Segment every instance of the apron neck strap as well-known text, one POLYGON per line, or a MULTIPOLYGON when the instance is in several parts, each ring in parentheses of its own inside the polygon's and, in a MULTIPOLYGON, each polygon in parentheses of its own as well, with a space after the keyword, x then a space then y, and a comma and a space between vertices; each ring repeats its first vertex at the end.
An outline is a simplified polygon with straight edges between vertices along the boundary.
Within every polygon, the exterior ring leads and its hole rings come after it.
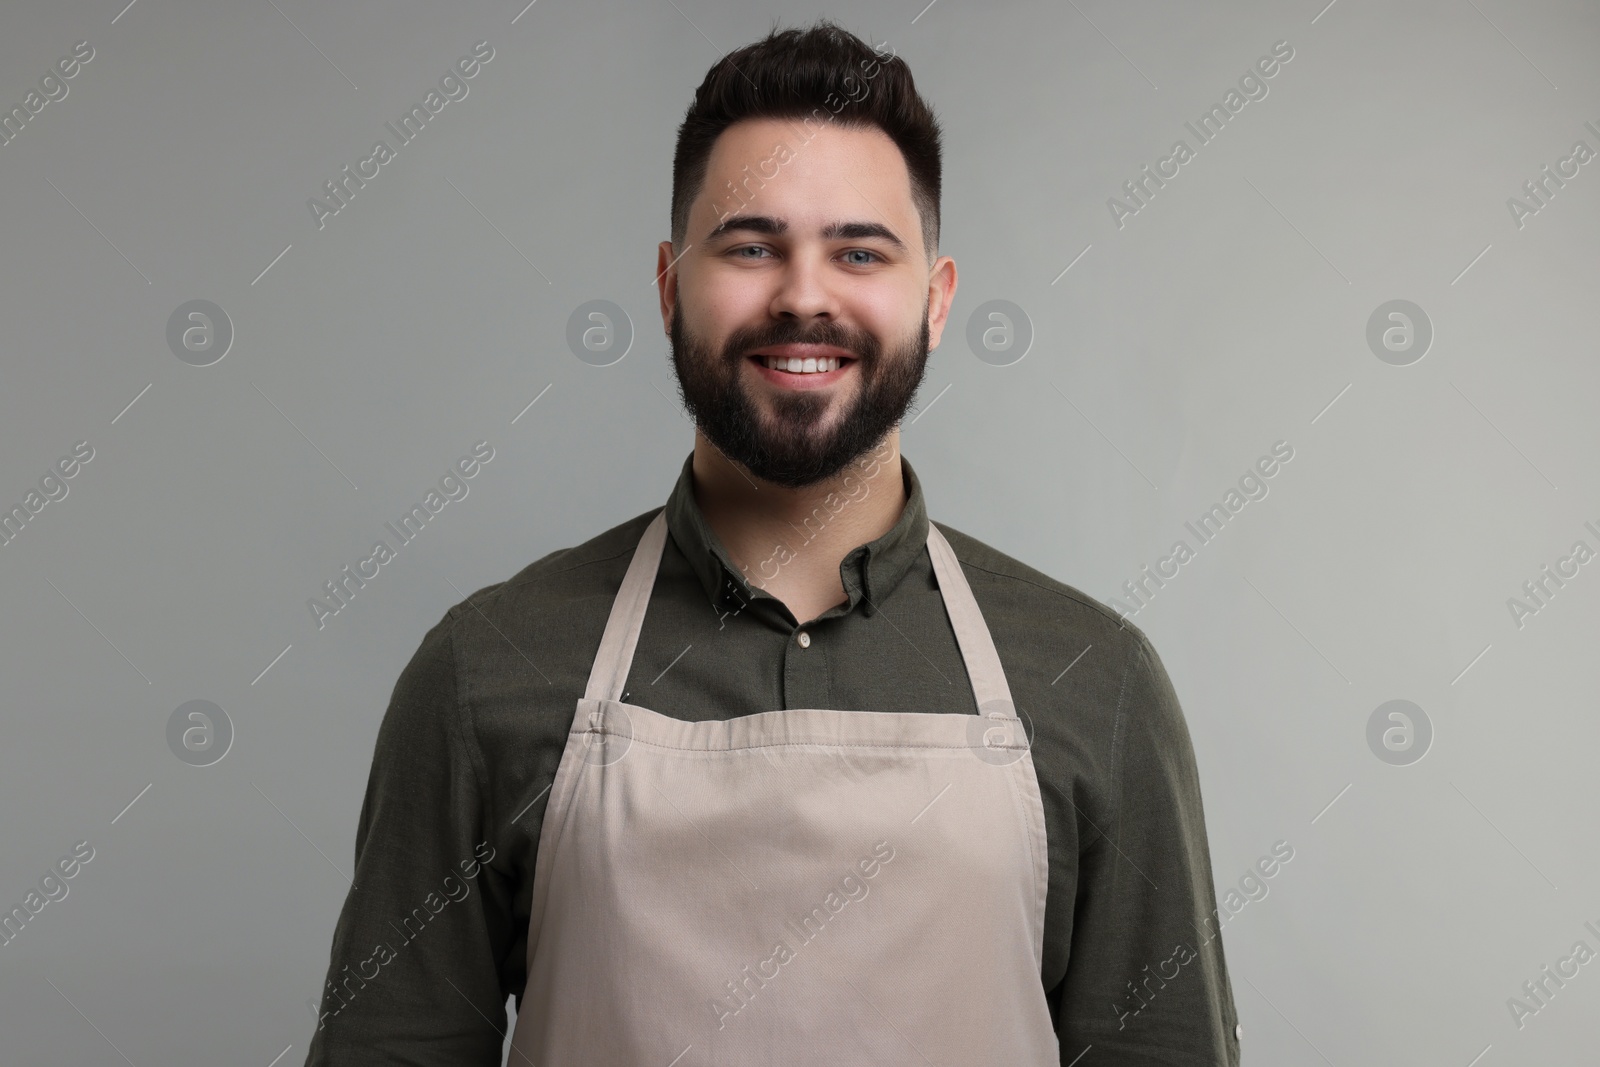
MULTIPOLYGON (((616 596, 587 683, 584 699, 618 701, 622 697, 669 530, 664 507, 645 528, 616 596)), ((979 715, 1002 710, 1008 717, 1016 714, 1006 678, 990 633, 953 550, 944 535, 929 520, 927 546, 941 595, 968 673, 979 715), (989 706, 995 702, 1004 702, 1003 710, 989 706)))
POLYGON ((946 538, 930 520, 928 524, 928 550, 947 615, 950 620, 970 681, 977 707, 977 714, 1002 713, 1008 717, 1015 717, 1016 713, 1005 674, 991 635, 953 549, 946 538), (992 707, 996 702, 1003 703, 1003 708, 992 707))

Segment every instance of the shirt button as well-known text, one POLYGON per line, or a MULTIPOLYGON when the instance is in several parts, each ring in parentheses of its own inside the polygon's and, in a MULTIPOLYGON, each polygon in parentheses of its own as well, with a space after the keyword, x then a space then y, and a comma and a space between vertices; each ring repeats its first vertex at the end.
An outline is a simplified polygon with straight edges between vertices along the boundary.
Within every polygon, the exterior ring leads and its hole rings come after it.
POLYGON ((811 642, 810 634, 803 630, 798 633, 797 641, 801 648, 808 648, 811 642))
POLYGON ((1242 1024, 1236 1024, 1235 1029, 1235 1039, 1242 1039, 1242 1024))

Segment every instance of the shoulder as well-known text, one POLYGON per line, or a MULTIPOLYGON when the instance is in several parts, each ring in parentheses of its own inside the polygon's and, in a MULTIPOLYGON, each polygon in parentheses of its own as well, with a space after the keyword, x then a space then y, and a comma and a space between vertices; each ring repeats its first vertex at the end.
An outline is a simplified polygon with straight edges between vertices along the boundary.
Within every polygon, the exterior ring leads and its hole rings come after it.
POLYGON ((1035 703, 1066 702, 1086 729, 1108 739, 1113 749, 1120 749, 1134 733, 1175 740, 1186 733, 1179 702, 1163 663, 1145 632, 1115 609, 1078 589, 942 522, 936 524, 954 549, 1009 672, 1029 681, 1041 696, 1035 703), (1070 684, 1059 684, 1070 668, 1070 684))
POLYGON ((950 543, 988 620, 992 609, 1000 620, 1047 625, 1057 632, 1058 637, 1078 636, 1123 653, 1134 661, 1155 655, 1145 632, 1113 608, 1069 584, 1051 576, 943 522, 934 522, 950 543))
POLYGON ((600 533, 580 544, 552 551, 530 563, 505 580, 482 587, 451 607, 434 629, 448 631, 458 639, 476 636, 517 633, 536 638, 545 630, 570 635, 570 621, 592 607, 604 618, 643 532, 661 508, 655 506, 600 533))
POLYGON ((1036 723, 1047 742, 1057 727, 1071 731, 1079 744, 1077 759, 1100 763, 1112 782, 1170 783, 1160 787, 1199 790, 1192 743, 1178 696, 1159 654, 1143 630, 1112 608, 1085 593, 943 523, 937 523, 954 550, 995 639, 1009 675, 1015 665, 1014 692, 1036 710, 1054 709, 1062 714, 1042 716, 1036 723))

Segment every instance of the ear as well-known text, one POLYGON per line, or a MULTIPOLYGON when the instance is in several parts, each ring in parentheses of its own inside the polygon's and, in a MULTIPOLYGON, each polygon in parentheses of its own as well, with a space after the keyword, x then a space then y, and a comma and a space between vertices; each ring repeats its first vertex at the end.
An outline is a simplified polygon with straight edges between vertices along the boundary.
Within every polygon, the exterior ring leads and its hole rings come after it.
POLYGON ((678 257, 674 254, 672 241, 661 241, 658 246, 657 285, 664 333, 670 335, 672 318, 676 304, 677 292, 677 272, 675 264, 678 257))
POLYGON ((940 256, 934 264, 930 273, 928 295, 929 343, 930 351, 938 347, 957 287, 958 277, 954 259, 948 256, 940 256))

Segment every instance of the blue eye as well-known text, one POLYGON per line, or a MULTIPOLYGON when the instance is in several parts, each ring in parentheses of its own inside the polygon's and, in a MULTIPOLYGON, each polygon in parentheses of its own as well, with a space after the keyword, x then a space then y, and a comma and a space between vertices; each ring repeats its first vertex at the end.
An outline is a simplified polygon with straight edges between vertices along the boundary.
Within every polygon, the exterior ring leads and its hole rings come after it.
MULTIPOLYGON (((730 248, 726 254, 733 258, 745 258, 750 259, 771 257, 771 251, 760 245, 746 245, 730 248), (745 253, 758 253, 751 255, 745 253)), ((865 260, 860 259, 850 260, 851 265, 864 266, 869 265, 874 262, 882 261, 882 257, 872 251, 864 249, 852 249, 844 253, 845 257, 856 256, 866 256, 865 260)))

